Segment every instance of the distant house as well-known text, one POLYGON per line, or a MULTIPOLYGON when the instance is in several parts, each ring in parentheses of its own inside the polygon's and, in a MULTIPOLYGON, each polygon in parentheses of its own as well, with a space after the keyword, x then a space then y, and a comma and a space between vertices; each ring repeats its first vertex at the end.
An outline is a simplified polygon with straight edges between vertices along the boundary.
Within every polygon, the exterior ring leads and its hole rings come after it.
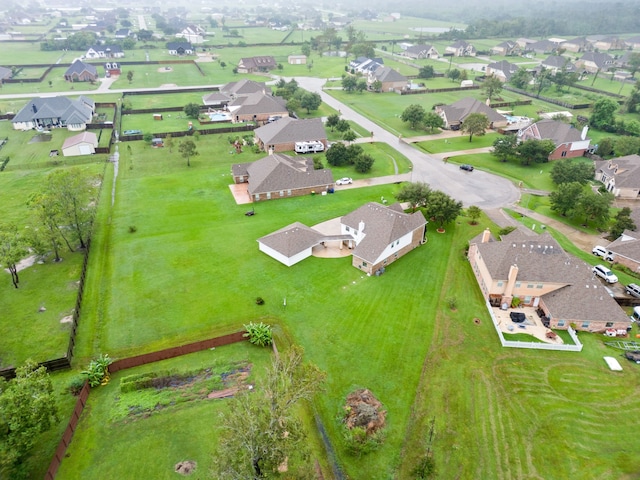
POLYGON ((494 307, 511 306, 514 298, 519 298, 519 305, 535 307, 539 310, 539 314, 547 319, 550 329, 567 329, 572 323, 577 331, 602 332, 609 328, 628 330, 631 326, 630 319, 594 276, 589 265, 564 251, 554 238, 548 233, 529 235, 520 227, 496 242, 488 230, 470 241, 468 258, 483 296, 494 307))
POLYGON ((272 91, 270 86, 267 86, 265 82, 258 82, 246 79, 243 79, 238 81, 227 83, 220 88, 220 92, 225 94, 235 99, 240 96, 244 96, 255 93, 260 93, 266 95, 271 95, 272 91))
POLYGON ((368 72, 367 81, 368 89, 373 89, 373 84, 376 82, 380 82, 380 91, 384 92, 399 91, 405 90, 408 88, 409 84, 408 78, 395 70, 389 67, 380 66, 376 70, 368 72))
POLYGON ((289 55, 287 60, 289 65, 303 65, 307 63, 307 56, 305 55, 289 55))
POLYGON ((491 55, 510 56, 517 56, 522 53, 522 49, 520 45, 515 41, 504 41, 495 46, 491 50, 491 55))
POLYGON ((451 55, 457 57, 476 56, 477 51, 474 46, 463 40, 459 40, 445 48, 445 55, 451 55))
POLYGON ((63 144, 62 149, 63 156, 73 156, 90 155, 95 153, 95 150, 98 145, 97 137, 95 133, 86 131, 76 135, 75 135, 66 139, 63 144))
POLYGON ((86 124, 90 122, 93 116, 95 109, 95 104, 93 100, 85 96, 81 96, 75 100, 62 96, 57 97, 37 98, 31 99, 16 115, 12 120, 13 128, 17 130, 28 130, 38 128, 45 128, 64 127, 71 131, 80 131, 86 129, 86 124))
POLYGON ((425 44, 415 45, 409 46, 402 51, 401 55, 414 59, 418 59, 429 58, 436 59, 440 56, 437 50, 434 46, 425 44))
POLYGON ((187 42, 191 44, 200 44, 204 42, 206 33, 205 29, 197 25, 191 24, 186 27, 179 32, 175 34, 175 38, 180 38, 187 42))
POLYGON ((169 55, 183 56, 186 55, 194 55, 194 48, 191 43, 185 42, 168 42, 166 45, 169 55))
POLYGON ((640 36, 634 36, 625 40, 625 43, 627 47, 632 49, 633 50, 639 50, 640 48, 640 36))
POLYGON ((503 82, 508 82, 513 74, 518 71, 519 67, 504 60, 503 61, 491 63, 486 66, 485 72, 487 76, 494 76, 503 82))
POLYGON ((445 128, 456 130, 460 129, 466 118, 473 113, 481 113, 487 116, 490 122, 490 128, 498 128, 506 126, 508 122, 505 117, 486 105, 486 104, 470 97, 467 97, 450 105, 440 106, 436 107, 435 112, 441 116, 445 124, 445 128))
POLYGON ((596 73, 602 71, 606 72, 607 71, 614 66, 614 58, 607 53, 595 52, 585 52, 580 59, 575 62, 575 67, 589 73, 596 73))
POLYGON ((625 48, 625 41, 617 37, 607 36, 609 37, 598 37, 596 36, 591 38, 592 43, 595 50, 602 51, 617 50, 621 50, 625 48))
POLYGON ((124 52, 119 45, 95 45, 90 47, 85 54, 85 59, 93 59, 116 58, 121 58, 125 56, 124 52))
POLYGON ((340 218, 340 234, 326 235, 319 232, 298 222, 258 239, 259 250, 289 267, 310 256, 313 249, 327 242, 338 242, 341 247, 352 249, 352 266, 370 275, 380 271, 425 242, 426 220, 421 212, 409 214, 404 212, 398 203, 388 207, 374 202, 370 202, 340 218))
POLYGON ((109 62, 104 63, 105 74, 108 76, 116 75, 120 75, 121 73, 121 64, 117 62, 113 61, 109 62))
POLYGON ((205 106, 220 108, 225 107, 232 99, 231 97, 221 92, 217 91, 218 92, 213 92, 203 96, 202 99, 205 106))
POLYGON ((626 156, 614 158, 604 162, 598 162, 595 174, 595 179, 603 183, 608 191, 618 198, 625 199, 636 199, 640 198, 640 156, 635 154, 626 156))
POLYGON ((334 184, 331 171, 326 169, 318 170, 314 169, 312 157, 293 157, 279 153, 275 153, 251 163, 234 164, 231 169, 235 184, 247 183, 248 194, 253 202, 285 198, 324 192, 328 191, 334 184))
POLYGON ((539 41, 522 37, 516 40, 516 42, 520 48, 521 48, 523 53, 525 53, 533 51, 534 50, 530 47, 539 41))
POLYGON ((572 63, 570 58, 564 56, 556 55, 551 55, 541 62, 540 67, 543 67, 552 73, 555 74, 564 69, 565 72, 575 72, 577 67, 572 63))
POLYGON ((552 140, 557 148, 548 156, 549 160, 555 160, 565 158, 571 158, 583 156, 590 146, 590 140, 587 136, 588 127, 584 127, 581 131, 569 124, 560 121, 552 120, 540 120, 519 131, 518 136, 519 141, 523 142, 529 139, 544 140, 552 140))
POLYGON ((359 57, 349 62, 349 67, 356 72, 365 74, 371 71, 373 71, 382 66, 384 66, 384 62, 382 58, 377 58, 359 57))
POLYGON ((558 49, 558 44, 548 40, 541 40, 534 43, 528 44, 527 47, 528 50, 537 54, 549 54, 554 52, 558 49))
POLYGON ((64 75, 65 80, 69 82, 87 82, 85 81, 93 82, 97 81, 98 77, 97 69, 94 65, 85 63, 80 60, 75 60, 71 65, 66 71, 64 75))
POLYGON ((114 38, 119 39, 123 39, 127 38, 131 36, 135 36, 135 35, 130 29, 126 28, 122 28, 117 30, 114 34, 114 38))
POLYGON ((593 46, 585 37, 578 37, 573 39, 565 41, 560 44, 560 47, 567 51, 574 53, 578 53, 592 50, 593 46))
POLYGON ((254 56, 256 57, 241 58, 238 64, 237 69, 238 73, 248 73, 267 72, 276 68, 277 64, 275 58, 272 56, 254 56))
POLYGON ((274 116, 285 117, 289 116, 288 110, 286 106, 286 101, 280 97, 276 97, 257 92, 252 94, 239 96, 227 104, 227 108, 231 114, 233 123, 244 122, 254 122, 263 123, 267 122, 269 118, 274 116))
POLYGON ((306 119, 296 119, 289 117, 285 117, 277 121, 269 123, 254 130, 255 142, 263 150, 271 152, 276 152, 293 151, 296 142, 302 142, 317 141, 322 142, 326 149, 327 146, 327 137, 324 125, 320 118, 306 119))

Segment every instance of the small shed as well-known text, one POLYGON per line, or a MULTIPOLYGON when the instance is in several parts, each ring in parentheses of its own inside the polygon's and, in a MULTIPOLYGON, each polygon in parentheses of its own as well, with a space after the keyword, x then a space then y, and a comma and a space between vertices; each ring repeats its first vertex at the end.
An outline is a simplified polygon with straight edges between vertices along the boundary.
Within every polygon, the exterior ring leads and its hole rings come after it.
POLYGON ((153 119, 156 120, 163 120, 163 115, 160 113, 154 113, 153 115, 153 119))
POLYGON ((63 156, 73 156, 90 155, 95 153, 95 150, 98 145, 97 137, 95 133, 86 131, 76 135, 75 135, 66 139, 63 144, 62 149, 63 156))
POLYGON ((288 58, 288 63, 292 65, 299 65, 306 64, 307 62, 307 56, 305 55, 289 55, 288 58))

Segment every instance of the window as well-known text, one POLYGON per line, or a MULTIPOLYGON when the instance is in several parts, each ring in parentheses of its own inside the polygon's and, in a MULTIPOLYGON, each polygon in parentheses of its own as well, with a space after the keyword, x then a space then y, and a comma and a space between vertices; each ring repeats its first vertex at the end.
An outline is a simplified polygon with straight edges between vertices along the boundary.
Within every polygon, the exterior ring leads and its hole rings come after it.
POLYGON ((563 151, 561 155, 562 157, 566 157, 567 156, 567 152, 565 151, 563 151))
POLYGON ((527 288, 530 289, 534 288, 534 285, 533 284, 529 284, 528 283, 527 288))
POLYGON ((362 265, 363 267, 367 267, 367 262, 364 262, 363 260, 362 265))
POLYGON ((582 323, 582 328, 584 329, 588 329, 590 324, 590 322, 586 321, 582 323))
POLYGON ((292 190, 290 189, 287 190, 287 195, 290 196, 292 195, 292 190))
POLYGON ((524 299, 523 303, 526 304, 530 304, 531 302, 532 297, 530 296, 525 296, 524 299))
POLYGON ((536 288, 538 289, 542 289, 543 288, 543 284, 537 284, 536 288))
POLYGON ((504 283, 503 281, 498 281, 497 283, 497 287, 502 287, 504 283))
POLYGON ((279 193, 280 197, 283 197, 284 195, 284 191, 280 191, 279 193))
POLYGON ((610 328, 613 327, 614 323, 612 322, 607 322, 605 326, 606 328, 610 328))
POLYGON ((346 228, 345 226, 346 232, 350 232, 350 227, 346 226, 346 228))
POLYGON ((558 327, 561 327, 565 326, 565 320, 559 320, 557 324, 558 327))
POLYGON ((521 288, 521 282, 516 282, 515 287, 517 288, 521 288))

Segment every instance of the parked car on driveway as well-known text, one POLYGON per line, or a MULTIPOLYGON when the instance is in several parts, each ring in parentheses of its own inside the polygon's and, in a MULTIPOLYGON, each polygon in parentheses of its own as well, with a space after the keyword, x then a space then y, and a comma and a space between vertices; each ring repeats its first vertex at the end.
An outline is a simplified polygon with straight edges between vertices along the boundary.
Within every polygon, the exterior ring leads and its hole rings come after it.
POLYGON ((625 287, 625 292, 630 295, 637 298, 640 298, 640 288, 637 284, 631 283, 625 287))
POLYGON ((461 170, 469 171, 470 172, 474 170, 474 168, 472 165, 466 164, 461 164, 460 167, 461 170))
POLYGON ((605 247, 600 246, 596 246, 592 248, 592 253, 597 256, 602 258, 607 261, 613 261, 613 253, 605 248, 605 247))
POLYGON ((338 185, 343 185, 352 184, 353 181, 352 178, 347 177, 343 177, 343 178, 336 180, 335 184, 338 185))
POLYGON ((618 277, 609 269, 603 265, 597 265, 592 268, 593 273, 603 279, 608 283, 615 283, 618 281, 618 277))

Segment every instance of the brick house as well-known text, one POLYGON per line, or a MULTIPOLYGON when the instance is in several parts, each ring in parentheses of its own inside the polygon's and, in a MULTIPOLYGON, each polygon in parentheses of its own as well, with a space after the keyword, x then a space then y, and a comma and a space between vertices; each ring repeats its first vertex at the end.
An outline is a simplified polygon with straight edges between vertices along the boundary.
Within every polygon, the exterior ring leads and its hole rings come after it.
POLYGON ((555 160, 565 158, 571 158, 583 156, 590 146, 590 139, 587 137, 588 127, 585 126, 581 131, 569 124, 560 121, 552 120, 541 120, 526 127, 518 132, 518 141, 523 142, 529 139, 543 140, 548 139, 553 141, 556 146, 555 150, 549 155, 549 160, 555 160))
POLYGON ((293 151, 296 142, 321 141, 327 148, 327 137, 324 125, 320 118, 306 119, 296 119, 289 117, 285 117, 274 122, 269 123, 254 130, 255 142, 263 150, 273 152, 293 151))

